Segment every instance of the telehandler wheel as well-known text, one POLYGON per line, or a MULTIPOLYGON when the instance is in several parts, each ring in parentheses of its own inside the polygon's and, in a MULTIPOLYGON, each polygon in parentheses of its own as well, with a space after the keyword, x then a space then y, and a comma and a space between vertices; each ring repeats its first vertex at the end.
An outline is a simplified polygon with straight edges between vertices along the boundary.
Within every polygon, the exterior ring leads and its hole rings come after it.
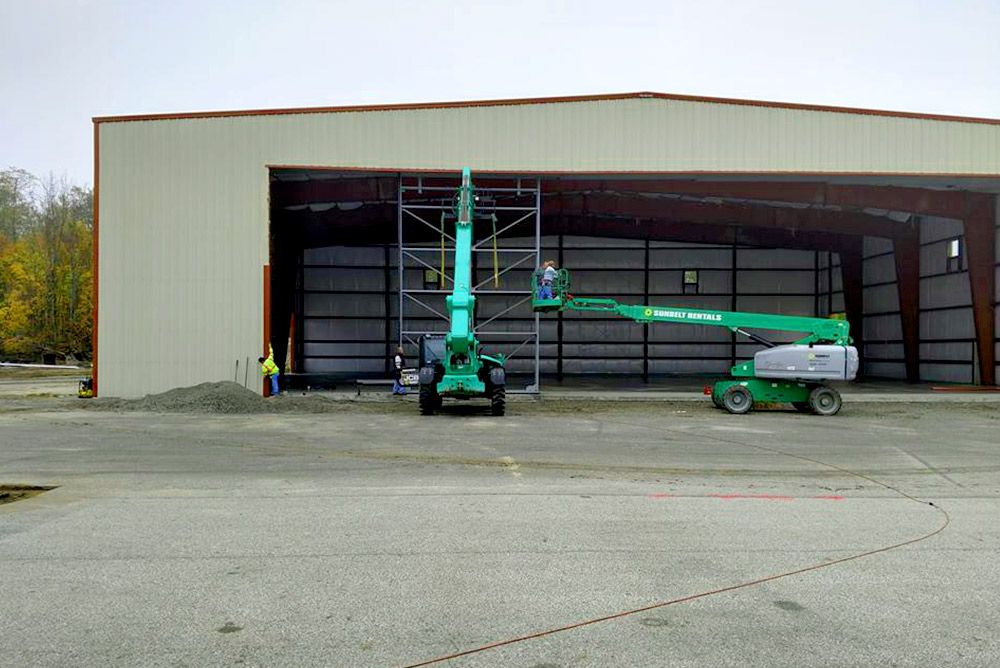
POLYGON ((722 399, 723 406, 730 414, 744 414, 750 411, 753 406, 753 399, 751 393, 743 385, 731 385, 724 393, 722 399))
POLYGON ((842 399, 839 393, 835 389, 822 385, 815 388, 810 392, 809 399, 809 405, 814 413, 818 415, 829 416, 835 415, 841 409, 842 403, 842 399))
POLYGON ((436 410, 440 409, 442 403, 441 398, 437 393, 435 387, 428 385, 421 385, 419 391, 419 404, 421 415, 433 415, 436 410))
POLYGON ((496 416, 503 416, 505 413, 505 386, 494 386, 491 393, 491 415, 496 416))
POLYGON ((812 413, 813 410, 808 401, 804 402, 792 402, 792 406, 794 407, 796 411, 803 413, 812 413))

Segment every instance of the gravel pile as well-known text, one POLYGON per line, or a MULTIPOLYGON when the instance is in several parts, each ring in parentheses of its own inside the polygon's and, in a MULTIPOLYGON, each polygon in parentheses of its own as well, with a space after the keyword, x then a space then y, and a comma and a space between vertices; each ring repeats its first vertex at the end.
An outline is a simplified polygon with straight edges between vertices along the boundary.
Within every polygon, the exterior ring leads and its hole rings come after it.
POLYGON ((325 412, 335 409, 335 403, 319 396, 294 397, 284 395, 269 400, 231 381, 207 383, 185 388, 177 388, 163 393, 148 395, 140 399, 99 398, 80 405, 99 410, 122 411, 139 411, 173 413, 196 413, 241 414, 299 412, 325 412))
POLYGON ((158 412, 202 412, 228 414, 239 414, 268 412, 270 401, 234 382, 225 382, 205 383, 191 387, 174 389, 163 393, 150 395, 141 399, 125 402, 122 407, 136 410, 158 412))

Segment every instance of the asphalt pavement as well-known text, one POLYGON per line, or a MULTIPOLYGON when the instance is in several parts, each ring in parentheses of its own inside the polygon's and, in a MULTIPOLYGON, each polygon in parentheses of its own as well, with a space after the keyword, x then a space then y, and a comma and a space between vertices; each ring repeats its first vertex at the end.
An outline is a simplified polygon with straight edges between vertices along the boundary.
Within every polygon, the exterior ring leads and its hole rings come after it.
POLYGON ((409 399, 379 408, 347 404, 336 413, 237 416, 99 412, 45 399, 0 404, 0 484, 53 485, 55 490, 0 507, 0 666, 405 666, 624 612, 645 610, 428 665, 557 667, 612 666, 988 666, 1000 664, 1000 523, 1000 410, 987 404, 849 404, 833 419, 773 410, 735 417, 695 402, 615 403, 597 400, 512 403, 504 419, 464 411, 422 419, 409 399), (717 593, 709 592, 759 580, 764 582, 717 593))

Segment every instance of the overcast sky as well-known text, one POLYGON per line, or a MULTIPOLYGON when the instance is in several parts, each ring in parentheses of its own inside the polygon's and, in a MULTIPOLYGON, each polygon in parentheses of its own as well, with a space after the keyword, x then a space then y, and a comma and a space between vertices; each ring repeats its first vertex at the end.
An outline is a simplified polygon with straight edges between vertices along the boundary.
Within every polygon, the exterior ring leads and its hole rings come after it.
POLYGON ((399 2, 382 1, 176 0, 168 1, 0 0, 0 167, 17 166, 41 175, 52 173, 82 184, 92 182, 92 116, 202 110, 388 103, 625 92, 640 90, 851 106, 1000 118, 1000 0, 817 1, 607 0, 399 2))

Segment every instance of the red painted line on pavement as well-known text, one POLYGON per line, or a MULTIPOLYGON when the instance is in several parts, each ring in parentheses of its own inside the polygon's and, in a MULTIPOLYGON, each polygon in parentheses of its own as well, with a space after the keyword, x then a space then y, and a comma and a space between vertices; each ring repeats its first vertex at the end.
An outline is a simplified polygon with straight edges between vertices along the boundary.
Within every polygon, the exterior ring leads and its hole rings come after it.
MULTIPOLYGON (((838 495, 818 495, 810 497, 795 497, 786 495, 770 494, 744 494, 736 493, 722 494, 716 493, 700 497, 696 495, 687 498, 714 498, 724 500, 750 499, 753 500, 769 500, 790 501, 798 498, 805 499, 837 501, 843 501, 846 497, 838 495)), ((653 493, 648 495, 648 498, 653 499, 675 498, 677 495, 668 493, 653 493)))

